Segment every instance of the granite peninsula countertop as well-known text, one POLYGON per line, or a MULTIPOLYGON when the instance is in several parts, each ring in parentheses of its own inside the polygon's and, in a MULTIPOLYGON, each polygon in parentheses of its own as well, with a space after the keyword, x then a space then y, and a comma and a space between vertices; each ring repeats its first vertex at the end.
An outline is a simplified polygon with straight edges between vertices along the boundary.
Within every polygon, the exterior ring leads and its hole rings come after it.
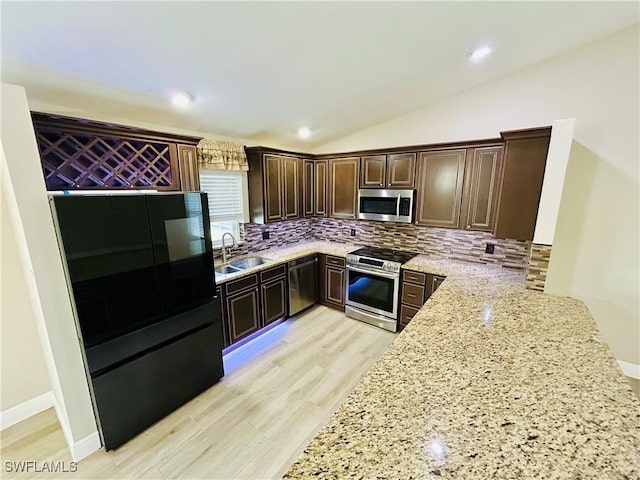
MULTIPOLYGON (((400 334, 285 474, 285 478, 472 479, 640 479, 640 405, 585 305, 579 300, 526 290, 523 271, 418 254, 402 267, 448 277, 400 334)), ((344 256, 360 245, 313 241, 253 253, 271 262, 227 277, 218 283, 314 253, 344 256)))
MULTIPOLYGON (((582 301, 525 290, 522 271, 418 255, 403 267, 448 277, 406 327, 287 472, 284 478, 473 479, 546 479, 557 478, 640 479, 640 405, 582 301)), ((342 255, 358 246, 316 242, 260 253, 266 257, 283 260, 315 252, 342 255)))

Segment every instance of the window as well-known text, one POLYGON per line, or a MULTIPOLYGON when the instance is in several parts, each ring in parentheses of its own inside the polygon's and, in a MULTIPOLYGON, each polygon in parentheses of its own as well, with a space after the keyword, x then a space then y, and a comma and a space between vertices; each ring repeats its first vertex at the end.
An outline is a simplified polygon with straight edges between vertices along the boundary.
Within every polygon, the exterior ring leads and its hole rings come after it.
MULTIPOLYGON (((200 170, 200 177, 201 190, 207 193, 211 226, 211 234, 213 246, 218 248, 222 245, 221 240, 224 233, 230 232, 240 243, 243 239, 243 227, 245 207, 247 195, 246 190, 247 178, 245 172, 214 170, 200 170)), ((226 238, 226 244, 230 244, 230 239, 226 238)))

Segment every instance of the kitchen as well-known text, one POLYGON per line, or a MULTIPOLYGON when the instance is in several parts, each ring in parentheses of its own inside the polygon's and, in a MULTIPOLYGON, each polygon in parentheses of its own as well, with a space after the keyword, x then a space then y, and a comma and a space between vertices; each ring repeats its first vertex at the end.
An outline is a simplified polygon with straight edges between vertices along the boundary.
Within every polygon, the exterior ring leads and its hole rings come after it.
MULTIPOLYGON (((638 123, 632 115, 627 115, 624 122, 613 122, 617 130, 613 133, 613 125, 604 125, 602 120, 594 120, 600 129, 599 136, 608 131, 607 139, 601 146, 595 145, 590 129, 583 125, 589 125, 590 121, 583 122, 581 128, 581 118, 594 118, 592 114, 572 105, 581 103, 583 97, 576 94, 576 100, 560 100, 554 97, 554 101, 562 105, 570 105, 559 111, 551 108, 545 115, 527 117, 524 113, 519 117, 514 113, 511 119, 504 118, 505 112, 511 112, 507 106, 501 109, 501 118, 487 117, 489 124, 487 128, 475 126, 473 120, 474 115, 458 116, 454 128, 447 132, 438 129, 440 125, 447 124, 442 119, 454 114, 462 103, 472 105, 484 97, 494 99, 506 98, 507 94, 520 91, 540 75, 544 78, 559 78, 565 82, 577 82, 579 72, 594 62, 611 62, 612 71, 631 61, 634 52, 629 41, 638 31, 632 29, 603 40, 591 47, 585 47, 556 60, 551 60, 531 72, 525 72, 512 78, 507 78, 479 88, 476 93, 470 92, 438 108, 425 111, 423 121, 430 122, 430 129, 418 128, 423 133, 411 133, 421 121, 408 119, 400 126, 387 125, 368 137, 364 134, 352 136, 352 139, 334 143, 334 147, 322 148, 312 154, 296 140, 287 148, 279 148, 288 152, 296 152, 308 154, 314 160, 313 156, 329 152, 359 152, 394 148, 404 145, 430 145, 449 142, 462 142, 472 139, 492 139, 499 138, 501 132, 523 128, 540 127, 550 125, 559 118, 576 117, 576 132, 573 138, 581 138, 580 142, 571 146, 571 155, 582 154, 580 163, 570 160, 567 169, 567 181, 563 192, 561 185, 559 190, 563 196, 571 194, 574 201, 560 203, 560 208, 550 264, 548 282, 552 281, 555 274, 556 293, 585 299, 602 333, 609 343, 617 358, 629 364, 635 363, 633 353, 637 329, 637 318, 624 313, 630 311, 628 299, 622 294, 630 289, 633 296, 633 263, 634 247, 637 251, 637 231, 634 238, 633 228, 634 208, 630 202, 614 203, 628 195, 627 184, 623 178, 611 177, 613 173, 608 170, 602 170, 602 164, 597 162, 594 151, 607 158, 632 159, 630 163, 620 165, 620 171, 628 172, 633 179, 633 171, 634 147, 630 139, 637 137, 637 129, 632 128, 638 123), (603 260, 616 268, 606 272, 615 273, 613 278, 621 290, 611 292, 611 301, 603 303, 600 298, 591 295, 583 284, 588 275, 603 271, 603 260), (609 230, 602 228, 604 222, 611 222, 615 220, 602 211, 615 207, 628 213, 626 225, 615 225, 615 229, 623 228, 624 234, 609 236, 609 230), (586 191, 580 187, 581 182, 590 182, 594 191, 600 192, 607 185, 607 196, 598 197, 598 204, 593 204, 586 191), (576 76, 563 77, 561 63, 568 59, 575 63, 576 76), (603 238, 612 243, 608 252, 604 253, 600 247, 603 238), (569 270, 560 268, 553 275, 554 261, 556 266, 570 266, 569 270), (621 322, 626 318, 631 318, 631 322, 617 326, 617 322, 621 322), (585 243, 587 237, 593 242, 592 247, 585 243), (620 56, 621 52, 629 52, 629 57, 620 56), (614 178, 615 191, 609 188, 614 178), (616 57, 608 55, 612 51, 618 52, 616 57), (606 156, 614 148, 617 153, 606 156), (585 238, 584 228, 590 234, 585 238), (496 93, 492 89, 502 91, 496 93), (459 134, 455 128, 461 129, 459 134)), ((390 224, 382 224, 378 222, 330 217, 325 220, 291 220, 291 229, 283 222, 259 224, 249 224, 246 232, 247 238, 257 242, 282 246, 291 235, 291 231, 299 227, 307 228, 311 225, 312 231, 320 233, 319 240, 325 241, 338 237, 343 243, 351 241, 351 229, 356 230, 353 245, 367 244, 366 238, 386 235, 390 238, 400 238, 400 242, 418 242, 422 239, 430 245, 437 244, 441 239, 430 239, 399 227, 387 229, 390 224), (272 236, 262 241, 262 235, 266 230, 272 236)), ((22 135, 17 130, 15 136, 7 135, 5 129, 16 128, 3 121, 3 146, 10 168, 12 182, 20 187, 15 189, 15 193, 21 200, 17 202, 22 214, 25 233, 29 231, 27 217, 25 198, 29 189, 26 173, 15 169, 12 162, 16 152, 14 145, 22 135), (20 175, 25 175, 24 181, 20 183, 20 175)), ((616 77, 615 81, 602 73, 605 78, 599 77, 593 80, 593 85, 611 85, 611 91, 620 90, 626 106, 630 94, 637 96, 632 89, 627 88, 626 76, 616 77)), ((490 259, 501 254, 503 245, 499 239, 494 240, 481 234, 482 239, 475 248, 481 247, 480 255, 490 259), (494 255, 485 253, 486 243, 494 243, 496 247, 494 255)), ((75 370, 77 366, 70 366, 69 370, 58 373, 60 382, 63 386, 61 394, 63 398, 68 394, 70 381, 71 389, 76 388, 73 378, 84 377, 83 369, 75 370)), ((34 244, 33 231, 24 238, 35 266, 45 259, 46 255, 38 257, 43 248, 49 248, 49 255, 55 245, 45 247, 34 244)), ((598 117, 615 118, 622 114, 614 108, 617 103, 610 100, 606 107, 600 104, 598 117), (608 114, 615 111, 615 115, 608 114)), ((76 404, 77 408, 68 408, 67 414, 71 417, 70 424, 74 424, 73 416, 86 414, 93 417, 93 413, 76 404)), ((63 344, 66 340, 60 337, 66 333, 62 331, 49 332, 53 342, 63 344)), ((448 288, 446 279, 440 291, 428 302, 434 303, 445 294, 448 288)), ((73 426, 69 435, 78 441, 86 436, 82 431, 76 433, 73 426)), ((38 109, 34 104, 28 89, 27 96, 31 110, 38 111, 48 111, 44 108, 38 109)), ((3 118, 7 118, 4 113, 4 109, 9 107, 12 97, 3 95, 3 118)), ((40 168, 39 157, 31 167, 31 173, 40 168)), ((231 259, 237 259, 237 255, 251 253, 243 250, 232 255, 231 259)), ((434 270, 426 274, 443 274, 448 272, 434 270)), ((32 225, 42 224, 44 216, 35 221, 32 225)), ((458 245, 457 238, 448 238, 453 245, 458 245)), ((64 111, 47 109, 53 113, 64 114, 64 111)), ((75 397, 71 395, 67 400, 71 406, 75 397)), ((91 118, 91 115, 70 115, 83 118, 91 118)), ((274 142, 259 141, 264 144, 273 146, 274 142)), ((591 91, 592 85, 585 85, 586 91, 591 91)), ((331 251, 315 251, 319 253, 331 254, 331 251)), ((259 249, 255 252, 261 256, 267 256, 260 253, 263 249, 259 249)), ((111 119, 111 123, 127 124, 127 122, 116 122, 111 119)), ((155 127, 153 131, 168 131, 155 127)), ((107 117, 101 119, 93 117, 97 120, 108 121, 107 117)), ((278 334, 275 327, 272 334, 278 334)), ((263 342, 258 337, 254 341, 263 342)), ((14 119, 21 118, 15 114, 14 119)), ((30 118, 27 125, 31 125, 30 118)), ((552 96, 550 92, 544 93, 552 96)))

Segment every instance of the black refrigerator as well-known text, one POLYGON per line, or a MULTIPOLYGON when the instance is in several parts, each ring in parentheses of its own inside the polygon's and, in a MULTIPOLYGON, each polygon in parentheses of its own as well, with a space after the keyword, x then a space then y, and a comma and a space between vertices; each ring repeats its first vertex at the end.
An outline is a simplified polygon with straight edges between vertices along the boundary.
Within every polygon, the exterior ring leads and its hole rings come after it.
POLYGON ((212 385, 223 376, 222 350, 223 340, 220 303, 216 291, 207 198, 205 193, 158 193, 154 194, 70 195, 50 195, 50 201, 75 309, 76 323, 82 346, 96 414, 106 450, 116 448, 212 385))

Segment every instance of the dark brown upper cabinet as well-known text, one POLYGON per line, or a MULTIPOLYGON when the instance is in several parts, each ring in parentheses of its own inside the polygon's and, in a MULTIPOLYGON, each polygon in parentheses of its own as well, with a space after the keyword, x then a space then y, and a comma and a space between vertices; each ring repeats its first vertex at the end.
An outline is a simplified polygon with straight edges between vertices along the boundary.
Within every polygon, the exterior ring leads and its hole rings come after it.
POLYGON ((313 161, 304 159, 302 170, 303 176, 303 180, 302 184, 303 188, 303 203, 302 212, 304 217, 309 217, 314 215, 315 177, 315 166, 313 161))
POLYGON ((446 150, 424 152, 420 153, 420 159, 418 169, 417 204, 416 223, 421 225, 438 227, 459 228, 460 222, 460 210, 465 169, 466 149, 446 150))
POLYGON ((360 166, 361 169, 360 188, 399 188, 410 189, 414 187, 415 181, 415 173, 416 153, 401 153, 399 154, 362 156, 360 166))
POLYGON ((300 201, 299 168, 300 160, 296 158, 282 157, 283 183, 282 183, 284 219, 292 219, 300 217, 299 205, 300 201))
POLYGON ((505 139, 504 156, 504 165, 498 202, 495 230, 494 233, 497 237, 521 240, 532 240, 535 228, 544 175, 551 132, 551 127, 504 132, 501 136, 505 139))
POLYGON ((500 179, 502 168, 503 147, 500 145, 468 149, 467 155, 467 164, 465 176, 461 215, 461 227, 468 230, 493 231, 496 216, 500 179))
POLYGON ((302 167, 303 177, 302 183, 303 217, 320 216, 327 216, 326 203, 326 194, 327 160, 321 160, 315 161, 304 158, 302 167))
POLYGON ((283 185, 282 164, 281 157, 276 155, 264 155, 263 163, 264 167, 264 186, 265 208, 265 222, 284 220, 284 213, 282 197, 283 191, 283 185))
POLYGON ((328 162, 327 160, 316 160, 314 163, 314 192, 313 196, 314 200, 314 205, 313 207, 314 211, 313 215, 327 217, 327 184, 328 162))
POLYGON ((198 168, 195 147, 201 138, 169 134, 57 115, 32 112, 32 118, 47 190, 95 189, 100 190, 144 189, 167 190, 199 190, 198 168))
POLYGON ((415 185, 415 177, 416 153, 401 153, 399 154, 390 154, 387 158, 387 188, 395 188, 412 189, 415 185))
POLYGON ((329 216, 334 218, 349 219, 355 219, 357 216, 357 194, 359 182, 359 165, 360 161, 359 157, 349 157, 347 158, 333 158, 329 160, 329 201, 330 203, 329 216))
POLYGON ((360 184, 360 188, 384 188, 386 184, 386 155, 374 155, 370 156, 361 157, 360 164, 361 173, 360 184))
POLYGON ((301 174, 302 162, 299 158, 257 148, 245 148, 249 166, 248 178, 249 186, 249 206, 251 218, 251 222, 259 224, 297 218, 301 216, 300 206, 303 201, 301 197, 302 188, 301 183, 304 179, 301 174))
POLYGON ((180 177, 180 186, 182 191, 200 191, 199 170, 196 146, 179 144, 177 147, 178 162, 180 177))

